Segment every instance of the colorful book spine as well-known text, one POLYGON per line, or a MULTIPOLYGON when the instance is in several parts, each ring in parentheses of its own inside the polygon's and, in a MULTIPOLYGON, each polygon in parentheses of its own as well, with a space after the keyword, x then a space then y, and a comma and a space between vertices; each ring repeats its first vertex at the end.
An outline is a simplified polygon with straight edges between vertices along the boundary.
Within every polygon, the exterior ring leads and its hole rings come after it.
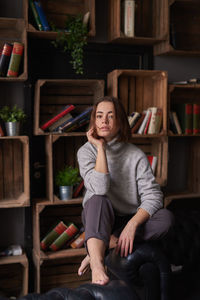
POLYGON ((193 132, 193 105, 190 103, 186 103, 185 106, 185 134, 192 134, 193 132))
POLYGON ((58 120, 64 116, 68 113, 72 111, 74 108, 75 110, 75 106, 73 105, 67 105, 65 109, 61 112, 55 116, 51 119, 41 126, 42 131, 43 130, 47 130, 46 129, 53 124, 58 120))
POLYGON ((78 231, 78 228, 73 224, 75 223, 71 223, 65 231, 55 240, 54 241, 50 246, 50 249, 54 251, 56 251, 62 247, 65 243, 76 235, 78 231))
POLYGON ((5 43, 3 47, 2 53, 0 59, 0 76, 5 77, 7 74, 7 72, 9 64, 12 51, 13 47, 13 45, 8 43, 5 43))
POLYGON ((152 155, 148 155, 147 157, 149 161, 153 174, 155 175, 157 163, 157 157, 152 155))
POLYGON ((50 126, 49 125, 48 130, 52 132, 55 131, 56 128, 60 128, 58 127, 63 124, 65 122, 71 119, 72 119, 72 115, 69 113, 67 113, 67 114, 58 120, 50 126))
POLYGON ((50 245, 51 245, 53 241, 57 239, 64 231, 65 229, 66 231, 67 227, 61 220, 56 226, 56 227, 51 230, 43 239, 40 244, 42 250, 47 250, 50 245))
POLYGON ((153 134, 155 133, 155 129, 156 117, 157 107, 151 107, 150 109, 152 113, 151 118, 148 129, 148 134, 153 134))
POLYGON ((144 119, 145 115, 143 112, 141 116, 139 119, 133 127, 132 126, 131 133, 133 134, 137 133, 138 130, 142 123, 144 119))
POLYGON ((77 123, 91 113, 91 112, 93 108, 91 107, 88 108, 76 117, 70 122, 69 122, 65 125, 64 126, 60 126, 60 128, 58 128, 62 131, 65 131, 66 130, 70 127, 76 123, 77 123))
POLYGON ((23 53, 24 47, 24 45, 22 43, 18 42, 14 42, 14 43, 11 55, 9 64, 7 73, 7 77, 17 77, 18 75, 20 65, 23 53))
POLYGON ((29 4, 34 17, 36 23, 39 30, 42 31, 43 29, 41 21, 39 15, 37 11, 34 3, 33 0, 29 0, 29 4))
POLYGON ((82 232, 71 244, 70 242, 70 247, 74 249, 79 248, 80 248, 84 245, 85 237, 85 232, 82 232))
POLYGON ((194 103, 193 106, 193 132, 194 136, 196 134, 200 134, 200 104, 194 103))
POLYGON ((42 24, 43 29, 44 31, 48 31, 50 30, 50 26, 49 25, 45 14, 40 1, 38 0, 39 1, 34 1, 35 7, 38 13, 40 20, 42 24))

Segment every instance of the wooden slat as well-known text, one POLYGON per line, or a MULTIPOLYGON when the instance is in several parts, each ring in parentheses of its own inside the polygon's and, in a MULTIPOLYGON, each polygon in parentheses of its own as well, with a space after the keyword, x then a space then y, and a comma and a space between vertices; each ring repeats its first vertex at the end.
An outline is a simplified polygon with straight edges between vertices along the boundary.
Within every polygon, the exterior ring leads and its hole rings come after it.
POLYGON ((13 186, 14 194, 16 198, 23 192, 23 154, 22 145, 19 141, 15 141, 14 145, 13 146, 14 151, 13 152, 13 172, 14 182, 13 186))

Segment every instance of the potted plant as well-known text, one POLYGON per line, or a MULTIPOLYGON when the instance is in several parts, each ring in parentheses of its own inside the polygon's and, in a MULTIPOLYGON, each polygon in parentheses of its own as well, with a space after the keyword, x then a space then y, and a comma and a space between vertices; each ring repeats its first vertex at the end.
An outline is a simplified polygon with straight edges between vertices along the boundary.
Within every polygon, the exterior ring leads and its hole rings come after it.
POLYGON ((59 187, 59 191, 60 199, 63 200, 67 200, 72 198, 73 188, 73 186, 81 181, 81 177, 79 176, 79 172, 78 168, 74 168, 71 166, 65 166, 63 169, 58 171, 55 177, 55 185, 59 187))
POLYGON ((8 136, 14 136, 19 135, 20 126, 20 122, 24 121, 26 117, 26 115, 22 109, 17 107, 17 105, 12 106, 14 107, 4 106, 0 109, 0 117, 5 123, 6 131, 8 136))
POLYGON ((65 23, 65 27, 63 31, 61 31, 54 26, 53 24, 51 25, 53 30, 57 32, 58 32, 58 34, 55 41, 51 41, 56 48, 61 47, 63 51, 64 52, 69 51, 72 59, 71 59, 70 63, 71 63, 74 70, 75 70, 76 74, 83 74, 83 49, 86 44, 87 44, 88 26, 88 22, 89 14, 87 13, 84 17, 80 14, 73 16, 75 15, 67 15, 67 18, 65 23))

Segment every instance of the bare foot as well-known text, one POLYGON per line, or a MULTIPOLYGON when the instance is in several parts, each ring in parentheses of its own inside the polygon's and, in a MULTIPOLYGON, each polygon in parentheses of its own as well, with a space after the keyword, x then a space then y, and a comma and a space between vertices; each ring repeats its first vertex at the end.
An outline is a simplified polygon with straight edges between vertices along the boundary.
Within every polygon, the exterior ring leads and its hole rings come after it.
POLYGON ((78 270, 78 275, 80 276, 84 274, 89 270, 90 264, 90 259, 89 255, 86 255, 86 256, 81 263, 81 264, 78 270))
POLYGON ((107 275, 104 267, 103 264, 94 262, 94 264, 91 263, 92 277, 92 283, 103 285, 106 285, 109 281, 109 277, 107 275))
POLYGON ((117 246, 118 238, 113 235, 111 235, 109 244, 109 248, 111 249, 116 247, 117 246))

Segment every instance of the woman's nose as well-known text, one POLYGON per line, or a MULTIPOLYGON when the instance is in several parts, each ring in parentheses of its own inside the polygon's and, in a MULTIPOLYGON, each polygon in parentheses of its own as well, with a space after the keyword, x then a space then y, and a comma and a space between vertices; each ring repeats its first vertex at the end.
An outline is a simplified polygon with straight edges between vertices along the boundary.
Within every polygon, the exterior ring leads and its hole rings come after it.
POLYGON ((108 123, 108 117, 106 116, 105 115, 102 119, 103 124, 104 123, 108 123))

